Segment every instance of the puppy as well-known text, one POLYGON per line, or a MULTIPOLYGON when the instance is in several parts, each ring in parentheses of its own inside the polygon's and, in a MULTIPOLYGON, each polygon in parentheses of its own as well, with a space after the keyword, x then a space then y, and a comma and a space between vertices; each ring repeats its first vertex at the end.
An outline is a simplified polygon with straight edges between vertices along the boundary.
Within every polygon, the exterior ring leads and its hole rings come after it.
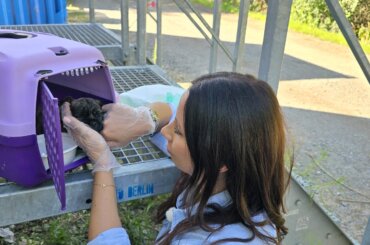
POLYGON ((72 115, 89 126, 96 131, 99 132, 103 130, 104 113, 102 110, 101 106, 101 102, 98 100, 90 98, 78 98, 80 99, 75 99, 70 102, 71 106, 70 105, 72 115))
MULTIPOLYGON (((104 113, 101 108, 101 102, 95 99, 84 97, 78 99, 74 99, 69 96, 59 101, 59 108, 61 108, 62 104, 66 102, 70 103, 71 112, 74 117, 88 125, 93 129, 98 132, 102 131, 103 129, 104 113)), ((40 105, 37 109, 36 124, 36 134, 42 134, 44 133, 42 121, 42 110, 40 105)), ((61 120, 61 131, 66 132, 65 128, 63 127, 63 123, 61 120)))

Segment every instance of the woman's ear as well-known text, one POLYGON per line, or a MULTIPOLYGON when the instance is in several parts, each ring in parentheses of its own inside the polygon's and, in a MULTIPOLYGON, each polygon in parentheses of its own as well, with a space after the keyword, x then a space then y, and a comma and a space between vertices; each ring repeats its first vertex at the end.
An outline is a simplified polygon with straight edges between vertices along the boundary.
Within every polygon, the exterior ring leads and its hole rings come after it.
POLYGON ((229 170, 228 169, 226 166, 226 165, 223 165, 219 170, 220 173, 223 173, 229 170))

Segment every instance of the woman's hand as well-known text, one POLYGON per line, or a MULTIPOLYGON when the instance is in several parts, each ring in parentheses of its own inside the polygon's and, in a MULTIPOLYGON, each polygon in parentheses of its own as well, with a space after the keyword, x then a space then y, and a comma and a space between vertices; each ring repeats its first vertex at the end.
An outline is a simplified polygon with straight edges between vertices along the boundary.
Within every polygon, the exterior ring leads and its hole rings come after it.
POLYGON ((126 105, 118 104, 108 104, 101 107, 106 113, 104 124, 104 128, 101 133, 106 140, 108 144, 111 148, 116 147, 121 147, 125 146, 134 140, 144 135, 153 133, 156 127, 155 123, 152 118, 150 108, 142 106, 135 108, 126 105))
POLYGON ((113 168, 120 166, 117 162, 116 159, 110 150, 106 142, 102 136, 94 130, 85 124, 81 122, 71 115, 70 104, 67 102, 62 105, 62 113, 64 126, 66 127, 69 134, 73 137, 75 141, 84 151, 88 156, 94 165, 93 172, 100 171, 109 171, 113 168))

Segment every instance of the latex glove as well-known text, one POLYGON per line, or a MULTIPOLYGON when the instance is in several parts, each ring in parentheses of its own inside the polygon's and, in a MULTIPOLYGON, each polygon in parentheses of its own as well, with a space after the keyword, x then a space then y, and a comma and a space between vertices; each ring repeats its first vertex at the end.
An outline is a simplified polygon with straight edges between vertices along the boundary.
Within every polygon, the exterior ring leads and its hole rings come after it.
POLYGON ((70 109, 70 104, 67 102, 62 105, 62 110, 63 122, 68 132, 73 138, 77 144, 81 147, 90 159, 94 165, 93 169, 93 173, 97 171, 109 171, 114 168, 120 166, 117 162, 115 157, 110 150, 105 140, 99 133, 92 129, 87 125, 72 116, 70 109))
POLYGON ((144 135, 150 134, 154 133, 156 127, 155 123, 152 119, 150 109, 147 107, 142 106, 135 108, 126 105, 116 104, 107 104, 102 107, 103 111, 106 111, 106 114, 104 122, 104 128, 101 133, 106 140, 110 147, 121 147, 125 146, 134 140, 144 135))

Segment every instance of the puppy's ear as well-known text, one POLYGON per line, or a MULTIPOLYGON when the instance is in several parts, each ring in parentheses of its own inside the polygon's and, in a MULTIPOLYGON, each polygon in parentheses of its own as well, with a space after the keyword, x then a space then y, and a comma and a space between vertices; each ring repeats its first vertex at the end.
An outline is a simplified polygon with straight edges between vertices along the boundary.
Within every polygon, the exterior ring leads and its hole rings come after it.
POLYGON ((69 96, 66 97, 66 102, 72 103, 73 99, 74 101, 73 97, 69 96))
POLYGON ((60 103, 61 105, 66 102, 72 103, 73 99, 74 101, 73 97, 69 96, 66 97, 64 97, 61 101, 60 99, 60 103))
POLYGON ((99 100, 95 100, 97 104, 101 107, 102 106, 102 102, 99 100))

